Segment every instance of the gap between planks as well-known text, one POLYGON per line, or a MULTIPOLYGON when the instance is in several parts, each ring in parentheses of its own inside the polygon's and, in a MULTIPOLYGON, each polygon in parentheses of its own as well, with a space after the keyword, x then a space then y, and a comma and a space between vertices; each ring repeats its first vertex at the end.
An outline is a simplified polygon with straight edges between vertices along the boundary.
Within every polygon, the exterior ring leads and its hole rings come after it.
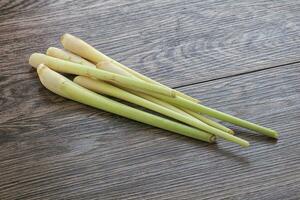
POLYGON ((209 80, 201 81, 189 84, 187 84, 179 86, 173 87, 173 89, 177 89, 186 87, 194 85, 203 83, 210 82, 218 80, 226 79, 227 78, 231 78, 237 76, 249 74, 262 71, 268 70, 276 68, 285 67, 283 66, 291 65, 295 64, 300 63, 300 61, 295 61, 293 62, 288 63, 284 64, 283 64, 267 67, 262 69, 258 69, 250 71, 240 73, 236 74, 234 74, 222 77, 214 78, 209 80))

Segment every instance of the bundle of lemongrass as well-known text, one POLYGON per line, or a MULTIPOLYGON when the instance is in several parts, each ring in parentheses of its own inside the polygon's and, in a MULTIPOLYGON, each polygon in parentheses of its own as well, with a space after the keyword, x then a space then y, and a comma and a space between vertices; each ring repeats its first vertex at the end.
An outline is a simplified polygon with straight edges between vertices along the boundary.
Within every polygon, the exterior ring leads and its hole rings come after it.
POLYGON ((29 59, 29 64, 36 68, 41 82, 46 88, 55 93, 66 98, 100 109, 113 113, 144 123, 190 137, 208 142, 215 142, 216 136, 238 144, 244 147, 249 146, 249 142, 233 135, 234 131, 214 121, 205 116, 208 116, 259 132, 267 136, 274 138, 278 138, 278 133, 273 130, 238 118, 199 104, 199 101, 178 91, 174 90, 155 81, 125 66, 100 52, 82 40, 69 34, 64 34, 61 39, 61 43, 66 50, 62 50, 57 48, 52 47, 48 48, 46 55, 38 53, 32 54, 29 59), (145 112, 105 97, 110 96, 138 105, 166 116, 166 118, 145 112), (77 75, 72 81, 57 72, 77 75))

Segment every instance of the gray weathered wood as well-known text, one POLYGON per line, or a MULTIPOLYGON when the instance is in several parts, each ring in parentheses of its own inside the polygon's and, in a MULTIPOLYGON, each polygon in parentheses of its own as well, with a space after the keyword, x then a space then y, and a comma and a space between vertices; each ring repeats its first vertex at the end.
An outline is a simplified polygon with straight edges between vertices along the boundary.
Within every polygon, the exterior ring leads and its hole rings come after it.
MULTIPOLYGON (((175 199, 296 199, 300 194, 300 156, 299 130, 300 64, 265 70, 245 75, 213 81, 182 88, 183 91, 189 92, 202 99, 205 104, 244 118, 278 130, 282 134, 278 142, 260 135, 233 127, 238 135, 250 141, 252 145, 249 149, 242 149, 236 145, 221 141, 217 144, 210 145, 125 119, 60 98, 44 89, 36 80, 26 79, 20 85, 27 85, 33 88, 31 92, 23 93, 21 98, 15 100, 14 108, 8 108, 1 113, 0 177, 0 199, 175 199)), ((9 97, 11 87, 7 83, 4 95, 9 97)), ((3 103, 8 105, 9 98, 3 103)))
POLYGON ((47 1, 1 0, 0 6, 0 200, 26 199, 215 199, 241 199, 294 200, 300 198, 300 144, 299 139, 300 63, 300 6, 299 1, 219 1, 213 0, 197 1, 162 0, 146 1, 132 0, 84 1, 47 1), (255 133, 229 125, 240 136, 250 141, 252 145, 248 150, 223 141, 211 145, 158 129, 66 100, 51 93, 41 86, 34 71, 27 63, 28 56, 35 51, 44 52, 49 45, 58 46, 58 39, 65 31, 79 36, 112 57, 155 79, 201 99, 207 105, 277 130, 282 134, 278 142, 255 133))
POLYGON ((70 32, 85 39, 103 52, 153 78, 170 86, 175 87, 227 76, 299 61, 300 23, 300 6, 299 1, 247 1, 187 1, 176 1, 172 0, 164 1, 84 1, 75 3, 62 1, 53 1, 49 3, 42 1, 31 3, 23 1, 4 1, 0 15, 1 45, 0 59, 3 63, 2 72, 7 75, 22 73, 29 71, 25 65, 20 66, 32 52, 39 51, 44 52, 49 45, 57 46, 59 37, 65 32, 70 32))

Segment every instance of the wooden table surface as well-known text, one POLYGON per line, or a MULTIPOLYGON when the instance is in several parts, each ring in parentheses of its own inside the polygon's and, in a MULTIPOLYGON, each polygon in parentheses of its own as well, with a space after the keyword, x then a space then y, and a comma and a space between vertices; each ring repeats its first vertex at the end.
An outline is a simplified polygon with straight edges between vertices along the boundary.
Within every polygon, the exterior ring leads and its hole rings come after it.
POLYGON ((191 0, 142 1, 134 0, 78 1, 50 0, 46 1, 0 0, 0 196, 0 200, 25 199, 223 199, 295 200, 300 198, 300 14, 300 0, 283 1, 191 0), (28 64, 28 56, 34 52, 44 52, 50 46, 60 46, 59 37, 66 32, 79 36, 106 54, 142 73, 154 79, 202 100, 203 104, 280 131, 279 141, 230 125, 226 124, 251 143, 251 147, 243 149, 236 145, 223 141, 213 144, 208 144, 139 123, 62 98, 48 91, 40 84, 35 71, 28 64))

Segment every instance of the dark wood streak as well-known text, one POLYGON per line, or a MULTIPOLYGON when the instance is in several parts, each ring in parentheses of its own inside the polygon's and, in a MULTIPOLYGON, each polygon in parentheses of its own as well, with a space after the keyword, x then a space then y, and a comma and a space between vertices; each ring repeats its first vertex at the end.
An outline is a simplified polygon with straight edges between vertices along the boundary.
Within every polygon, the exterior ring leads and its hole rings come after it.
POLYGON ((91 0, 87 1, 7 1, 0 1, 0 192, 0 200, 32 199, 236 199, 297 200, 300 196, 300 136, 299 132, 300 116, 299 111, 300 89, 300 45, 300 6, 299 1, 233 1, 199 0, 183 1, 176 0, 158 1, 118 1, 114 0, 102 1, 91 0), (112 57, 155 79, 201 99, 204 104, 279 131, 281 135, 277 142, 256 133, 226 124, 240 136, 250 141, 253 146, 243 150, 236 145, 222 141, 217 144, 208 144, 139 123, 64 99, 46 90, 39 82, 35 71, 27 64, 29 55, 34 52, 44 52, 48 46, 58 46, 58 39, 65 31, 79 36, 112 57))

